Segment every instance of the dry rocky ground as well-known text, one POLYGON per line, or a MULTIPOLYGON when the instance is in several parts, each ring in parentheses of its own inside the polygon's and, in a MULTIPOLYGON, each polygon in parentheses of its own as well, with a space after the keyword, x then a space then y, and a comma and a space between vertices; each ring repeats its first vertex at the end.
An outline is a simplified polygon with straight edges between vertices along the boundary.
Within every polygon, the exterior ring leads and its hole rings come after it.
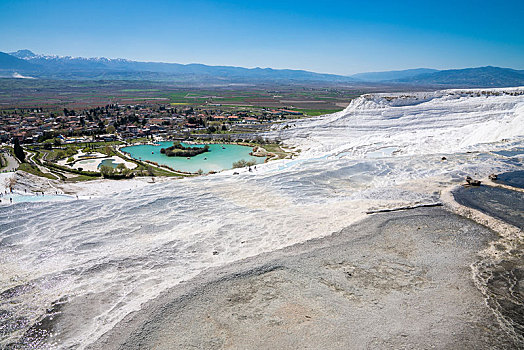
POLYGON ((473 281, 470 265, 478 261, 478 252, 498 237, 493 231, 441 208, 421 208, 407 211, 376 214, 327 238, 311 241, 275 252, 262 255, 202 274, 195 279, 174 288, 126 319, 96 343, 93 348, 116 349, 437 349, 514 349, 520 347, 502 329, 473 281))

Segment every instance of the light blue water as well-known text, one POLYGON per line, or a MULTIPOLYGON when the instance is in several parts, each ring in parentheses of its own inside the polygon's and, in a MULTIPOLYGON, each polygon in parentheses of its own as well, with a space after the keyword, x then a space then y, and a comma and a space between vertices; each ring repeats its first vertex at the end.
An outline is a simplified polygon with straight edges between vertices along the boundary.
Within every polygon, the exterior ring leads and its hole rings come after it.
POLYGON ((0 205, 11 204, 10 198, 12 198, 12 203, 37 202, 61 201, 72 200, 73 198, 72 196, 62 195, 29 195, 13 193, 14 194, 4 194, 0 199, 1 200, 0 205))
POLYGON ((99 169, 102 165, 113 167, 111 168, 116 168, 118 164, 117 163, 113 163, 114 159, 110 158, 112 159, 106 159, 102 160, 98 166, 99 169))
POLYGON ((511 157, 520 156, 524 155, 524 148, 515 148, 517 149, 507 150, 496 151, 492 152, 494 153, 505 156, 506 157, 511 157))
MULTIPOLYGON (((243 159, 247 161, 254 160, 258 164, 264 162, 265 158, 261 157, 255 157, 248 155, 252 151, 252 147, 229 144, 209 144, 210 151, 187 159, 187 157, 169 157, 160 153, 160 149, 172 146, 173 142, 169 141, 159 142, 160 146, 146 145, 141 145, 125 147, 120 150, 128 153, 135 159, 147 160, 170 166, 171 168, 182 171, 196 173, 201 168, 205 173, 212 171, 220 171, 226 169, 231 169, 233 162, 243 159)), ((191 145, 182 143, 186 146, 197 147, 202 147, 205 145, 191 145)))

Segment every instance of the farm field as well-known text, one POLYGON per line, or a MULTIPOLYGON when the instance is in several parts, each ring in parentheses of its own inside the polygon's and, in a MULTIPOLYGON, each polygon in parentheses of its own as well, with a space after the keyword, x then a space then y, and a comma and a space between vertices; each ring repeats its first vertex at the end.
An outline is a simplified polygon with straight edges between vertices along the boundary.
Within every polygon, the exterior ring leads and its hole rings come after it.
POLYGON ((234 110, 241 108, 283 108, 298 111, 310 116, 332 113, 343 109, 354 98, 364 93, 376 91, 388 91, 387 87, 311 86, 298 86, 268 85, 246 86, 184 87, 164 83, 137 81, 63 81, 8 79, 0 79, 0 110, 11 110, 17 108, 42 108, 48 110, 79 109, 115 103, 124 104, 134 104, 147 103, 177 106, 205 107, 209 109, 234 110))

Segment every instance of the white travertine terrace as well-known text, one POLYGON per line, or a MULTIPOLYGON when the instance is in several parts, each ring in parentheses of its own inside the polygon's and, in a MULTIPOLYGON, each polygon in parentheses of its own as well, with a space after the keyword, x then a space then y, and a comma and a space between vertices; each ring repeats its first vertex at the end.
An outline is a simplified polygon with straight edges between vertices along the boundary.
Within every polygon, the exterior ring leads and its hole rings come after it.
POLYGON ((58 203, 21 204, 3 208, 0 218, 0 290, 24 286, 24 292, 12 298, 6 308, 16 317, 23 317, 32 322, 42 316, 52 303, 62 298, 68 300, 61 317, 66 327, 59 336, 61 346, 82 348, 96 339, 128 314, 170 287, 188 280, 203 270, 335 232, 364 217, 367 209, 438 201, 438 192, 471 174, 482 178, 490 173, 515 169, 519 165, 490 151, 522 147, 524 136, 524 88, 484 90, 447 90, 428 93, 413 93, 365 95, 351 102, 345 110, 331 115, 293 122, 290 127, 272 131, 269 136, 280 137, 286 145, 300 148, 302 152, 294 159, 271 162, 257 167, 257 171, 242 170, 238 176, 229 171, 211 176, 164 182, 93 199, 58 203))

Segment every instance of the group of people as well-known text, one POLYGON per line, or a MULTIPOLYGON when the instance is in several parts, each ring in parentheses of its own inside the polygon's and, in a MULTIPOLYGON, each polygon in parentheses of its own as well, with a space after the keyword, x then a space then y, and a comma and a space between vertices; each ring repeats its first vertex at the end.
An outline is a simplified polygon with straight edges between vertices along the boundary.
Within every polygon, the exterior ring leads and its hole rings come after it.
MULTIPOLYGON (((6 196, 10 193, 12 193, 12 189, 11 188, 9 193, 6 189, 4 192, 5 193, 1 193, 0 191, 0 204, 2 203, 2 199, 5 194, 6 196)), ((13 201, 12 197, 9 198, 11 204, 13 201)))
MULTIPOLYGON (((13 189, 9 189, 9 193, 7 189, 6 190, 5 188, 4 193, 0 192, 0 204, 3 203, 3 197, 13 193, 13 189)), ((39 192, 34 192, 35 197, 40 195, 43 196, 45 195, 45 192, 41 191, 39 192)), ((11 197, 9 197, 9 202, 12 203, 13 203, 13 198, 11 197)), ((24 189, 24 193, 27 193, 27 189, 24 189)), ((55 192, 58 196, 58 191, 56 191, 55 192)), ((78 199, 78 196, 77 197, 78 199)), ((6 200, 7 202, 7 199, 6 200)))

